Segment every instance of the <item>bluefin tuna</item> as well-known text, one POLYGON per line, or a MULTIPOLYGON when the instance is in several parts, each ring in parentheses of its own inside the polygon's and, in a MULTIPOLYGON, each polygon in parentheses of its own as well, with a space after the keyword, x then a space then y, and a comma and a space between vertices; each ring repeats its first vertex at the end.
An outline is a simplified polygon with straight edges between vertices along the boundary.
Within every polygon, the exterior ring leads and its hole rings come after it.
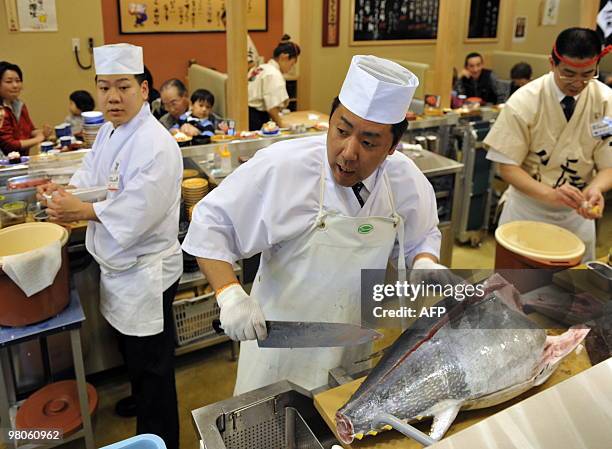
POLYGON ((373 425, 380 413, 387 413, 408 422, 427 417, 434 417, 429 435, 437 441, 445 434, 460 410, 490 407, 515 397, 527 390, 546 381, 564 357, 573 351, 589 332, 589 328, 579 327, 571 328, 561 336, 547 336, 546 331, 538 327, 522 313, 519 293, 498 274, 485 281, 484 296, 458 303, 441 319, 421 318, 400 336, 345 405, 336 412, 337 435, 346 444, 369 433, 374 434, 381 430, 373 425))

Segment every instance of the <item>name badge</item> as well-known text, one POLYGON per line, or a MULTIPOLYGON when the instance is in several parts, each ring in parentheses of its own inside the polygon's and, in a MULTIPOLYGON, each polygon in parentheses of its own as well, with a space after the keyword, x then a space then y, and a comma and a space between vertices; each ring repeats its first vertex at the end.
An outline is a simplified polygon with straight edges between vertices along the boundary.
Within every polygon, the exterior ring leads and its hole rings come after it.
POLYGON ((606 136, 612 135, 612 117, 605 117, 601 120, 591 124, 591 129, 592 137, 597 138, 602 138, 606 136))
POLYGON ((117 191, 119 188, 119 181, 120 177, 119 172, 119 162, 116 162, 109 176, 107 184, 107 190, 110 191, 117 191))

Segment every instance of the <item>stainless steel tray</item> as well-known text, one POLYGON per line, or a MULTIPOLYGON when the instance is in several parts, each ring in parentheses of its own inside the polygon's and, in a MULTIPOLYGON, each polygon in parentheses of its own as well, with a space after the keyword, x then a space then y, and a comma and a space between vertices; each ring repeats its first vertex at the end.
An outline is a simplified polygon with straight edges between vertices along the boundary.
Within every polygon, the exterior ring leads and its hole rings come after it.
POLYGON ((193 422, 205 449, 328 449, 338 442, 314 407, 311 393, 287 381, 283 381, 275 384, 192 411, 193 422))

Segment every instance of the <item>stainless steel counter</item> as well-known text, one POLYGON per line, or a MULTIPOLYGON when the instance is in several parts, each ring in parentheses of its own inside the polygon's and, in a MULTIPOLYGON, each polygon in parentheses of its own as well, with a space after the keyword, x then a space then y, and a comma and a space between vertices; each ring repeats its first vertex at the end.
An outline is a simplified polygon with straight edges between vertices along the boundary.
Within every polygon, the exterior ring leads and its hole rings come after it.
POLYGON ((443 156, 431 152, 426 150, 421 150, 415 157, 411 152, 407 151, 403 152, 406 154, 412 159, 420 170, 429 178, 449 174, 458 173, 463 169, 463 164, 443 156))

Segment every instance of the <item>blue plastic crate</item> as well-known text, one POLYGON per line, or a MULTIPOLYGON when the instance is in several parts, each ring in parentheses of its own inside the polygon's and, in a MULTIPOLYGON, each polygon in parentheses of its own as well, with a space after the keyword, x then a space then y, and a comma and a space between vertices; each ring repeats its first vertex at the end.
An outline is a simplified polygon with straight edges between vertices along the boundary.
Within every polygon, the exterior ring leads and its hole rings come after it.
POLYGON ((165 443, 159 436, 151 434, 142 434, 101 448, 102 449, 166 449, 165 443))

